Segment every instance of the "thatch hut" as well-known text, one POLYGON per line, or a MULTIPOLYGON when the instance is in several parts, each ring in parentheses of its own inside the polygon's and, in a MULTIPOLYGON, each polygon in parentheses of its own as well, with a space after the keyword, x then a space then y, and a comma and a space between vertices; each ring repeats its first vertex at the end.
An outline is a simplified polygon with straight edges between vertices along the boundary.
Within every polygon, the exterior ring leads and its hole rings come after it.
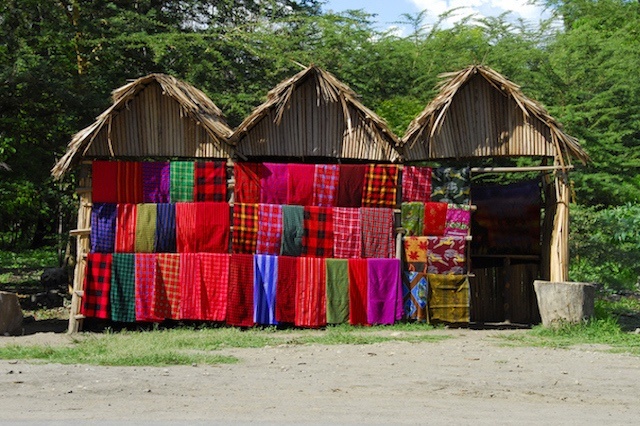
MULTIPOLYGON (((444 74, 437 96, 411 123, 402 141, 406 162, 433 161, 445 164, 450 161, 466 162, 475 176, 481 173, 524 172, 540 173, 544 190, 544 220, 541 229, 539 254, 495 253, 488 254, 480 248, 470 252, 474 276, 471 280, 472 292, 472 319, 479 321, 498 321, 535 322, 538 314, 533 289, 533 280, 539 278, 554 281, 566 281, 568 277, 568 209, 570 194, 567 175, 573 158, 585 164, 589 158, 576 139, 564 132, 560 124, 538 103, 526 97, 518 86, 489 67, 474 65, 455 73, 444 74), (486 167, 486 158, 497 159, 506 157, 529 157, 540 163, 529 167, 486 167)), ((473 185, 470 195, 473 203, 473 185)))

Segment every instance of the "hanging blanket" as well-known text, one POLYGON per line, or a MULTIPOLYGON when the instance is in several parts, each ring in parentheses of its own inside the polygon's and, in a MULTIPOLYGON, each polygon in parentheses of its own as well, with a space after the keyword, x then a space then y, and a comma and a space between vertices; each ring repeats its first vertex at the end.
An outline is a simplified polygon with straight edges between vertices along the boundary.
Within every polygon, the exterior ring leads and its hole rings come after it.
POLYGON ((296 287, 298 277, 299 257, 279 256, 278 261, 278 269, 276 290, 275 311, 275 318, 278 323, 294 323, 295 319, 296 287))
POLYGON ((460 236, 465 237, 469 235, 469 230, 471 214, 470 205, 462 205, 450 204, 447 209, 444 236, 460 236))
POLYGON ((260 182, 263 166, 261 163, 235 163, 234 168, 234 173, 235 183, 234 187, 235 201, 237 203, 259 203, 261 194, 260 187, 260 182))
POLYGON ((91 215, 91 231, 90 236, 91 252, 112 253, 115 251, 116 219, 117 215, 116 204, 106 203, 94 203, 91 215))
POLYGON ((432 186, 431 201, 456 204, 470 204, 470 178, 469 174, 470 170, 468 167, 464 168, 441 167, 433 170, 432 175, 432 186))
POLYGON ((117 186, 118 178, 118 163, 110 161, 92 161, 92 203, 118 203, 118 198, 117 186))
POLYGON ((396 206, 397 202, 396 198, 398 178, 398 165, 392 165, 372 164, 367 166, 367 171, 365 175, 362 203, 362 207, 387 207, 392 208, 396 206))
POLYGON ((194 202, 194 161, 172 161, 170 164, 170 200, 172 203, 185 202, 194 202))
POLYGON ((410 269, 413 270, 422 271, 427 263, 428 253, 428 237, 406 237, 403 239, 404 253, 404 261, 408 264, 420 263, 421 267, 410 269))
POLYGON ((406 231, 406 236, 422 236, 424 231, 425 206, 423 202, 403 202, 401 208, 401 225, 406 231))
POLYGON ((121 254, 115 253, 112 258, 112 279, 110 293, 111 315, 111 320, 119 322, 135 322, 136 318, 135 305, 135 254, 121 254))
POLYGON ((157 204, 138 204, 137 206, 135 236, 135 252, 146 252, 148 253, 155 252, 155 243, 157 214, 157 204))
POLYGON ((321 258, 304 257, 299 259, 298 281, 296 287, 295 322, 296 326, 317 328, 326 325, 326 274, 325 259, 321 258))
POLYGON ((333 219, 332 208, 326 207, 308 206, 304 208, 304 230, 302 242, 302 255, 314 257, 333 257, 333 219))
POLYGON ((425 202, 430 200, 431 192, 431 180, 432 170, 430 167, 412 166, 404 166, 402 177, 402 200, 406 202, 425 202))
POLYGON ((465 237, 460 237, 454 236, 452 237, 428 237, 428 272, 435 274, 464 274, 466 270, 466 241, 465 237))
POLYGON ((230 255, 219 253, 200 253, 201 276, 203 283, 202 305, 203 319, 209 321, 216 321, 221 322, 226 320, 229 278, 229 273, 230 255))
POLYGON ((112 270, 112 254, 98 253, 89 253, 87 256, 87 263, 84 280, 83 308, 81 313, 87 317, 109 319, 110 315, 110 293, 112 270))
POLYGON ((416 320, 419 322, 427 322, 427 305, 428 283, 426 273, 411 271, 403 271, 403 298, 404 314, 407 319, 416 320))
POLYGON ((175 203, 176 219, 176 244, 178 253, 193 252, 197 252, 196 219, 197 207, 198 203, 184 203, 175 203))
POLYGON ((314 183, 315 165, 311 164, 290 164, 289 167, 288 204, 290 205, 309 206, 313 204, 313 193, 314 183))
POLYGON ((229 204, 225 202, 202 202, 196 204, 196 221, 195 248, 197 252, 207 252, 228 253, 229 245, 230 215, 229 204))
POLYGON ((361 210, 361 216, 362 222, 361 226, 363 235, 362 241, 363 249, 363 257, 368 258, 389 258, 394 256, 394 223, 393 210, 388 208, 363 208, 361 210))
POLYGON ((277 324, 275 317, 276 286, 278 274, 278 256, 268 255, 256 255, 254 258, 254 321, 256 324, 269 325, 273 325, 277 324))
POLYGON ((131 203, 135 204, 143 202, 142 163, 140 162, 118 162, 117 197, 119 203, 131 203))
POLYGON ((446 219, 448 206, 447 203, 435 202, 426 202, 424 209, 424 235, 437 236, 444 235, 446 224, 446 219))
POLYGON ((170 200, 170 166, 169 162, 142 162, 142 169, 143 191, 143 203, 168 203, 170 200))
POLYGON ((339 168, 339 177, 338 192, 336 206, 343 207, 361 207, 363 195, 365 175, 368 166, 359 164, 357 165, 349 165, 341 164, 339 168))
POLYGON ((287 204, 289 180, 289 168, 288 164, 270 163, 264 163, 260 182, 261 184, 260 203, 269 204, 287 204))
POLYGON ((157 204, 157 217, 156 224, 155 247, 157 252, 176 252, 176 209, 175 204, 162 203, 164 204, 157 204))
POLYGON ((348 322, 349 316, 349 284, 348 259, 326 259, 326 311, 327 323, 332 324, 339 324, 348 322))
POLYGON ((304 207, 300 206, 294 206, 282 205, 283 220, 282 243, 281 254, 287 256, 299 256, 302 252, 302 242, 304 231, 304 207))
POLYGON ((402 295, 402 289, 400 273, 400 259, 367 259, 368 265, 368 314, 367 319, 370 324, 383 324, 392 325, 396 321, 401 319, 403 314, 402 295))
POLYGON ((225 162, 219 161, 198 161, 195 163, 194 176, 194 199, 198 202, 227 202, 227 190, 226 167, 225 162))
POLYGON ((152 308, 153 315, 165 319, 179 319, 180 317, 180 254, 174 253, 161 253, 157 255, 157 275, 154 300, 152 308))
POLYGON ((313 195, 313 205, 318 206, 332 207, 336 205, 336 201, 339 179, 339 165, 331 165, 317 164, 315 167, 313 195))
POLYGON ((203 285, 200 263, 200 258, 198 253, 181 253, 179 256, 179 273, 180 301, 179 305, 180 311, 179 318, 186 320, 203 320, 203 315, 202 302, 203 294, 202 289, 203 285))
POLYGON ((470 299, 469 282, 466 275, 442 275, 428 274, 429 289, 428 308, 431 321, 435 322, 456 323, 468 323, 470 320, 470 299))
POLYGON ((135 303, 136 321, 141 321, 158 322, 163 320, 153 314, 153 307, 155 299, 155 293, 157 278, 157 254, 135 254, 135 303))
POLYGON ((253 255, 249 254, 232 254, 230 261, 230 274, 228 291, 227 310, 227 324, 240 327, 249 327, 254 325, 253 318, 254 309, 253 292, 254 281, 253 274, 253 255))
POLYGON ((343 259, 354 258, 358 258, 362 257, 362 239, 361 218, 360 209, 356 208, 349 208, 337 207, 333 209, 333 223, 334 245, 334 257, 343 259))
POLYGON ((116 233, 115 246, 115 252, 128 253, 135 252, 136 226, 137 204, 118 204, 117 207, 116 233))
POLYGON ((258 227, 256 253, 261 254, 269 254, 276 255, 280 254, 282 242, 282 233, 283 229, 282 216, 282 206, 271 204, 260 204, 258 208, 259 223, 258 227))
POLYGON ((232 249, 233 253, 240 253, 251 254, 255 253, 257 244, 258 216, 258 204, 239 203, 235 203, 233 209, 233 218, 232 249))
POLYGON ((368 268, 367 259, 348 259, 349 296, 349 323, 352 325, 368 325, 368 268))

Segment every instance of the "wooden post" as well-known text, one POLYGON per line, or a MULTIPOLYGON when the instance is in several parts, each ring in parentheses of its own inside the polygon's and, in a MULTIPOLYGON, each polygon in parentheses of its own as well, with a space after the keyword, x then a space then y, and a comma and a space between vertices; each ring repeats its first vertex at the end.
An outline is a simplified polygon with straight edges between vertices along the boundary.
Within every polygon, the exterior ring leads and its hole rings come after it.
POLYGON ((567 182, 567 177, 566 173, 558 172, 554 181, 555 187, 555 213, 551 237, 550 258, 550 281, 555 282, 562 282, 568 280, 568 273, 569 253, 568 244, 569 222, 569 211, 570 191, 567 182))

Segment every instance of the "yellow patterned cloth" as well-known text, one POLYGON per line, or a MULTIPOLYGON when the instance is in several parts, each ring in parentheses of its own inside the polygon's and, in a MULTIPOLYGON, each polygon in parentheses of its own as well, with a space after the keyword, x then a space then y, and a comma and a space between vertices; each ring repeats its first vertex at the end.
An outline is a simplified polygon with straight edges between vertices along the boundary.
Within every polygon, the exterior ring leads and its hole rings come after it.
POLYGON ((467 275, 451 275, 427 274, 429 288, 428 307, 429 317, 432 322, 457 323, 468 323, 470 320, 470 289, 467 275))
POLYGON ((427 263, 428 237, 420 237, 414 236, 412 237, 404 237, 404 248, 405 262, 409 263, 413 263, 417 262, 422 263, 427 263))

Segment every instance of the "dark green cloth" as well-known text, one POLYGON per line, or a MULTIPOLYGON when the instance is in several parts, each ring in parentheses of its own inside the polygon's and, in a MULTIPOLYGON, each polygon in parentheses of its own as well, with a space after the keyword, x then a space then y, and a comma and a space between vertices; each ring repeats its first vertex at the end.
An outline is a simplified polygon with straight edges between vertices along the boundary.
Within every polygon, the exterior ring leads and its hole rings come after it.
POLYGON ((326 313, 327 323, 334 324, 346 323, 349 319, 349 288, 348 265, 348 259, 326 259, 326 313))
POLYGON ((406 231, 406 236, 423 236, 425 207, 424 203, 420 202, 403 202, 401 206, 401 222, 402 226, 406 231))
POLYGON ((119 322, 135 322, 136 318, 135 311, 135 254, 127 253, 114 253, 112 263, 112 280, 110 293, 111 315, 111 320, 119 322))
POLYGON ((282 239, 281 254, 287 256, 300 256, 302 251, 302 239, 304 231, 304 207, 292 205, 283 205, 282 208, 283 222, 282 239))

